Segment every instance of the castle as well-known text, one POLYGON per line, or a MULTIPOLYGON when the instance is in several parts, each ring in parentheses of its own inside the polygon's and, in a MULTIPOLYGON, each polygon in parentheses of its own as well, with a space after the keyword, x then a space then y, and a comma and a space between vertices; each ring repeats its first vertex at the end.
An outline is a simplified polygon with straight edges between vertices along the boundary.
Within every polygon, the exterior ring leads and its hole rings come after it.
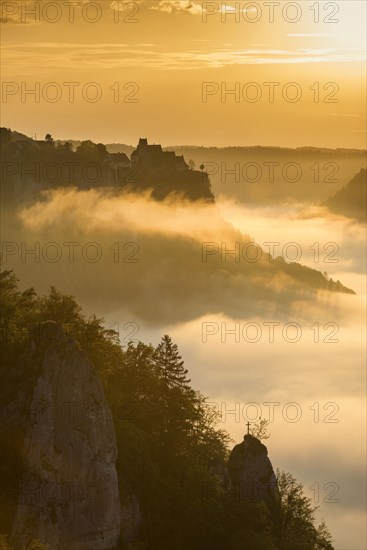
POLYGON ((148 165, 151 167, 160 167, 161 170, 168 171, 188 171, 189 167, 186 163, 183 156, 178 156, 172 151, 163 151, 161 145, 153 144, 148 144, 148 140, 145 138, 140 138, 139 143, 135 151, 131 155, 131 162, 139 166, 148 165))

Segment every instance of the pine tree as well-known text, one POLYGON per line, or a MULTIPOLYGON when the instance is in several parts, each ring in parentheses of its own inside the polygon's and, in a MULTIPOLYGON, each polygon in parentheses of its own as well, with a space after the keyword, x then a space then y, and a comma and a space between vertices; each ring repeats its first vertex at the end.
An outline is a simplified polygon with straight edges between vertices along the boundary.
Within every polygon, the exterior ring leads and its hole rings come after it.
POLYGON ((177 345, 172 343, 171 339, 168 335, 164 335, 159 345, 157 346, 155 354, 155 362, 159 373, 166 382, 169 389, 177 387, 183 389, 189 389, 189 384, 191 380, 187 378, 188 371, 184 367, 184 362, 179 354, 177 345))
POLYGON ((189 385, 190 381, 187 377, 188 372, 184 366, 184 362, 179 354, 177 345, 172 343, 170 336, 165 335, 155 350, 154 359, 156 374, 160 382, 160 390, 158 398, 160 413, 160 432, 158 438, 158 443, 160 450, 161 464, 166 472, 178 466, 178 456, 182 456, 187 442, 188 433, 190 429, 190 420, 194 412, 194 400, 195 394, 189 385))

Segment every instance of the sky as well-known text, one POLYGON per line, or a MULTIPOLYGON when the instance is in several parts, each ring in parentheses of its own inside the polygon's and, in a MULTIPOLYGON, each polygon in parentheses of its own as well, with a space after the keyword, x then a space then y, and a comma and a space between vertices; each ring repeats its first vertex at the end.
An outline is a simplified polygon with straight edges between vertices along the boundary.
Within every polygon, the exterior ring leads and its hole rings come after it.
POLYGON ((104 0, 92 3, 86 0, 60 2, 58 8, 49 1, 2 2, 2 124, 39 138, 50 132, 57 138, 89 139, 105 143, 114 142, 136 144, 140 135, 165 145, 266 145, 365 148, 366 142, 364 81, 365 77, 365 2, 352 0, 336 2, 247 2, 147 1, 123 2, 104 0))

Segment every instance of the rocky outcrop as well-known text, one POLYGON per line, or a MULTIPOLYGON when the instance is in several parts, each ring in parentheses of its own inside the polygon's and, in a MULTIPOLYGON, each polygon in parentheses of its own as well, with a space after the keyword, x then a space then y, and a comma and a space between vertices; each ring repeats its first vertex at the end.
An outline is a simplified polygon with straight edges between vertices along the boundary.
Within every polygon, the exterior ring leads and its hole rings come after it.
POLYGON ((105 399, 101 383, 90 362, 75 340, 54 323, 47 323, 43 332, 44 336, 29 352, 39 364, 36 380, 28 402, 28 413, 24 428, 24 456, 25 464, 10 542, 17 548, 37 538, 53 550, 102 550, 116 546, 120 531, 120 510, 118 480, 115 466, 117 450, 111 413, 105 399))
POLYGON ((238 491, 241 499, 246 499, 250 501, 259 501, 270 502, 278 500, 279 496, 277 483, 273 468, 268 456, 267 448, 258 439, 248 434, 244 436, 244 441, 234 447, 229 457, 228 464, 228 470, 231 482, 232 490, 238 491))

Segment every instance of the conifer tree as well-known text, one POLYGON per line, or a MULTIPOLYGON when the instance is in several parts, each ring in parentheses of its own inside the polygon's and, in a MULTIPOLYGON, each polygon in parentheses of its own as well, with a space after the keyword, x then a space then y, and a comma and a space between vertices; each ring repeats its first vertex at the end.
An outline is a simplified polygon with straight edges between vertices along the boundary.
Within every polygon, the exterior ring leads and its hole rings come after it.
POLYGON ((155 354, 155 360, 156 366, 162 377, 166 382, 169 389, 176 387, 183 389, 189 389, 189 384, 191 380, 187 378, 188 371, 184 367, 184 362, 179 354, 177 345, 172 343, 171 339, 168 335, 164 335, 159 345, 157 346, 155 354))

